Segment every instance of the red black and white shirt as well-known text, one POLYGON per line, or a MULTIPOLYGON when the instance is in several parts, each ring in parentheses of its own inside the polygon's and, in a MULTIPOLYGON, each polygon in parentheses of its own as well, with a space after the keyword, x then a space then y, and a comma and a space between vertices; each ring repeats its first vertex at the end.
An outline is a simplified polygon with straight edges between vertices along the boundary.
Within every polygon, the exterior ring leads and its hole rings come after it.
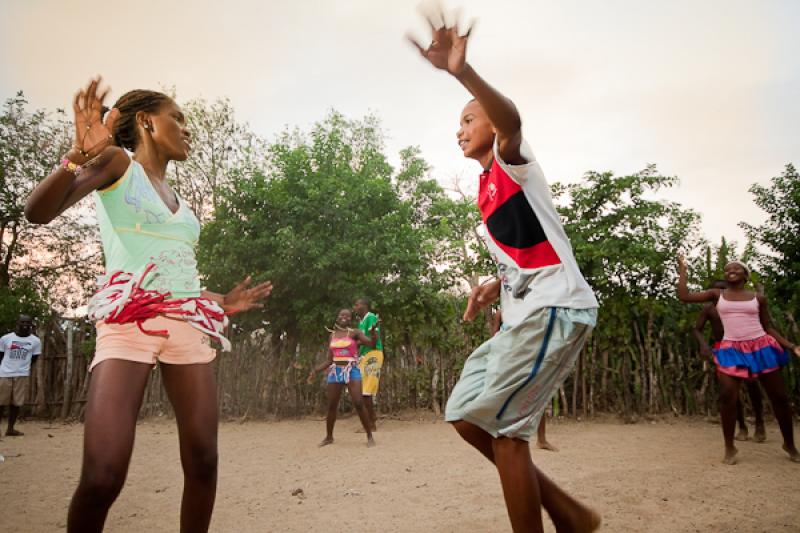
POLYGON ((498 275, 502 283, 501 304, 504 326, 514 326, 534 311, 546 307, 561 307, 577 309, 598 308, 598 303, 592 290, 581 274, 573 255, 572 249, 552 200, 550 189, 528 145, 523 140, 520 152, 527 163, 523 165, 507 165, 499 156, 496 143, 494 149, 494 160, 490 169, 481 173, 478 200, 478 204, 483 220, 483 235, 493 259, 497 263, 498 275))

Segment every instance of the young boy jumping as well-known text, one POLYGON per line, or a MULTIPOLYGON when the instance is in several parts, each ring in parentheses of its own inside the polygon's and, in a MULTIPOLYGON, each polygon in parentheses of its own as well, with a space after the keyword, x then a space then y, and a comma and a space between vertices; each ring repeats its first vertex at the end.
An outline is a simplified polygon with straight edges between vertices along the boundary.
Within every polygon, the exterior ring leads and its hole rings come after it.
POLYGON ((550 398, 573 368, 576 358, 596 323, 598 302, 579 270, 569 242, 553 204, 549 187, 539 166, 521 134, 521 119, 513 103, 482 79, 465 59, 470 30, 460 36, 456 25, 438 27, 429 19, 433 40, 427 47, 411 39, 424 59, 458 80, 474 97, 462 110, 457 138, 464 155, 479 162, 484 170, 480 176, 478 204, 485 227, 485 240, 497 265, 498 277, 472 290, 463 319, 472 320, 480 311, 500 297, 504 329, 476 349, 465 362, 463 372, 447 403, 446 418, 464 439, 496 465, 513 531, 518 532, 542 532, 541 505, 546 509, 558 531, 587 532, 599 528, 600 516, 564 492, 533 465, 528 442, 550 398))

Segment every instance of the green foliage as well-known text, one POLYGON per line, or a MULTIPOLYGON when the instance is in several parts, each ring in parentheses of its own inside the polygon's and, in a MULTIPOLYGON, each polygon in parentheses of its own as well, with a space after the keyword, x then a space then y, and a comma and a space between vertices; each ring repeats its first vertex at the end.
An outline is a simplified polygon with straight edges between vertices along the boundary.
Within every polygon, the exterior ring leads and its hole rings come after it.
POLYGON ((768 293, 791 310, 795 316, 800 308, 800 175, 792 164, 788 164, 781 175, 773 178, 768 186, 756 184, 750 188, 756 204, 767 213, 767 219, 759 226, 744 223, 740 224, 750 241, 764 248, 764 253, 755 255, 764 271, 768 293))
POLYGON ((686 343, 691 319, 686 308, 675 299, 676 256, 678 249, 691 250, 700 245, 697 214, 675 203, 650 199, 659 189, 675 185, 678 179, 659 175, 654 165, 649 167, 633 175, 618 177, 610 173, 588 172, 581 182, 569 185, 555 184, 551 187, 555 198, 561 204, 558 209, 570 240, 579 266, 596 293, 601 305, 597 327, 586 353, 592 365, 607 361, 597 374, 589 377, 588 387, 612 388, 619 393, 614 398, 602 397, 603 407, 626 413, 657 410, 685 395, 675 378, 700 364, 698 360, 682 358, 688 365, 669 365, 669 352, 681 354, 693 351, 686 343))
POLYGON ((192 149, 186 161, 171 168, 171 184, 190 206, 202 222, 211 221, 221 195, 229 190, 236 179, 244 174, 251 174, 261 163, 264 157, 265 143, 249 129, 249 125, 237 121, 235 112, 229 100, 224 98, 209 102, 200 97, 183 103, 181 107, 186 117, 188 130, 192 141, 192 149))
MULTIPOLYGON (((382 319, 386 359, 382 406, 392 409, 415 407, 442 409, 469 353, 489 335, 486 320, 461 323, 467 290, 495 269, 476 231, 481 219, 473 198, 443 191, 416 147, 402 149, 398 168, 392 168, 385 153, 384 134, 376 117, 351 120, 333 111, 307 131, 287 130, 267 144, 236 119, 230 102, 195 99, 183 105, 194 142, 191 158, 171 169, 174 186, 205 222, 197 255, 201 274, 209 288, 223 293, 249 274, 274 281, 274 291, 265 308, 235 318, 234 353, 219 360, 224 411, 231 413, 267 413, 285 415, 306 412, 322 400, 322 388, 304 384, 308 364, 325 350, 326 330, 341 307, 349 307, 358 296, 369 296, 382 319)), ((572 414, 602 410, 630 414, 649 412, 696 413, 715 409, 715 380, 700 358, 690 333, 695 311, 675 299, 675 256, 680 249, 690 257, 690 283, 698 288, 721 276, 722 266, 736 256, 737 246, 726 239, 712 246, 699 235, 698 214, 674 202, 654 200, 659 190, 675 185, 678 178, 660 175, 654 165, 629 176, 589 171, 579 183, 551 187, 579 266, 601 301, 598 325, 578 367, 553 403, 553 413, 572 414)), ((0 326, 10 331, 22 311, 38 318, 49 316, 48 305, 85 301, 87 286, 100 267, 96 230, 85 206, 76 206, 49 226, 32 226, 21 217, 25 198, 69 146, 71 130, 64 113, 28 112, 22 94, 7 100, 0 123, 0 326)), ((767 212, 768 220, 760 226, 743 225, 748 237, 741 259, 760 265, 754 281, 764 279, 777 323, 796 339, 800 334, 795 320, 800 302, 800 178, 790 164, 769 186, 752 186, 755 202, 767 212)), ((797 369, 787 371, 792 395, 800 393, 797 369)), ((82 340, 81 352, 93 352, 92 338, 82 340)))
POLYGON ((17 320, 20 314, 26 314, 34 318, 34 322, 40 322, 49 317, 50 313, 45 296, 39 293, 34 283, 30 280, 22 279, 15 281, 11 287, 0 287, 0 336, 15 329, 17 320))
POLYGON ((306 133, 286 132, 268 147, 267 170, 238 180, 220 199, 216 220, 204 227, 198 260, 211 288, 226 290, 233 280, 253 273, 272 280, 275 288, 263 317, 275 333, 317 341, 326 335, 323 326, 331 324, 339 307, 350 306, 358 295, 367 295, 380 304, 379 311, 392 317, 392 321, 419 321, 407 312, 409 306, 419 308, 428 295, 425 284, 439 290, 437 273, 427 261, 437 249, 440 231, 428 221, 427 212, 437 209, 444 195, 434 181, 426 178, 427 166, 414 148, 402 152, 401 168, 395 177, 383 153, 383 135, 374 117, 353 122, 334 112, 306 133))
POLYGON ((72 127, 62 109, 51 114, 41 110, 30 112, 26 109, 28 102, 21 92, 6 101, 0 119, 0 287, 11 286, 15 277, 34 281, 40 291, 48 294, 52 302, 62 308, 76 307, 82 304, 100 265, 100 252, 98 234, 86 201, 80 203, 48 225, 39 226, 28 223, 24 217, 24 205, 29 194, 39 181, 48 175, 72 143, 72 127))
POLYGON ((625 294, 635 297, 666 297, 674 294, 674 267, 677 250, 694 248, 699 243, 698 214, 673 202, 649 200, 648 195, 677 183, 677 178, 661 176, 652 165, 638 173, 628 176, 616 177, 611 173, 586 172, 582 182, 568 185, 554 184, 552 188, 555 199, 569 202, 558 208, 581 270, 602 301, 625 294))

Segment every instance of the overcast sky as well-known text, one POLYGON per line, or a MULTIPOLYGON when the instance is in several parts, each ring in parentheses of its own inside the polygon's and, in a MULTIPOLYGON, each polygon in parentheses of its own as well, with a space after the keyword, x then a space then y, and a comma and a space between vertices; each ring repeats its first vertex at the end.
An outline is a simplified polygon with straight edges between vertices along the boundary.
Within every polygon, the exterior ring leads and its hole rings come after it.
MULTIPOLYGON (((663 174, 679 176, 682 186, 661 195, 702 212, 704 233, 715 242, 722 235, 742 240, 738 221, 758 223, 765 217, 746 190, 753 182, 765 183, 788 163, 800 164, 800 1, 578 0, 474 0, 448 4, 463 7, 464 19, 478 19, 467 56, 477 71, 515 101, 523 117, 524 131, 549 180, 576 181, 586 170, 632 173, 654 162, 663 174)), ((408 145, 420 145, 436 176, 445 186, 459 175, 465 185, 474 184, 478 164, 463 159, 455 141, 459 113, 468 96, 458 83, 426 64, 403 39, 409 29, 428 41, 416 0, 284 0, 168 1, 0 0, 0 94, 4 99, 23 89, 34 108, 69 107, 72 93, 92 75, 101 73, 112 87, 111 101, 130 88, 176 87, 180 99, 230 97, 240 120, 249 122, 254 131, 269 138, 288 125, 306 128, 332 108, 354 118, 374 111, 383 121, 392 154, 408 145)))

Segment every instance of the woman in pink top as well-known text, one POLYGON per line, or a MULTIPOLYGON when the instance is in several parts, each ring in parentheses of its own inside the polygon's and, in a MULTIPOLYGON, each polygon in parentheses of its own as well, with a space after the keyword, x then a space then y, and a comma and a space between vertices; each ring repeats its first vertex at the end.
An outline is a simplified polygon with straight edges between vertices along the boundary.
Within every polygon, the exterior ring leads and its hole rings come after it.
POLYGON ((328 407, 326 421, 326 438, 321 442, 320 447, 334 443, 333 433, 338 407, 343 389, 347 387, 354 407, 358 414, 367 436, 367 447, 375 446, 371 430, 371 424, 367 416, 362 397, 362 379, 358 364, 359 354, 359 345, 365 345, 374 348, 377 340, 377 329, 379 322, 370 330, 371 337, 367 337, 359 328, 351 328, 352 322, 352 311, 346 308, 339 311, 334 328, 331 332, 329 343, 328 358, 312 369, 308 377, 308 383, 312 383, 316 373, 328 368, 327 379, 327 385, 328 407))
POLYGON ((728 289, 713 289, 692 293, 687 290, 687 271, 683 256, 679 255, 678 297, 685 302, 714 302, 723 324, 725 333, 723 339, 713 351, 720 385, 720 409, 725 447, 724 464, 735 464, 737 451, 734 445, 734 434, 736 419, 736 403, 739 396, 739 387, 743 379, 759 379, 768 395, 780 427, 784 442, 783 448, 794 462, 800 462, 800 454, 794 444, 791 409, 785 384, 780 369, 788 363, 788 350, 800 357, 800 348, 781 336, 772 326, 766 296, 744 289, 751 273, 746 265, 737 261, 729 262, 724 269, 728 289))

